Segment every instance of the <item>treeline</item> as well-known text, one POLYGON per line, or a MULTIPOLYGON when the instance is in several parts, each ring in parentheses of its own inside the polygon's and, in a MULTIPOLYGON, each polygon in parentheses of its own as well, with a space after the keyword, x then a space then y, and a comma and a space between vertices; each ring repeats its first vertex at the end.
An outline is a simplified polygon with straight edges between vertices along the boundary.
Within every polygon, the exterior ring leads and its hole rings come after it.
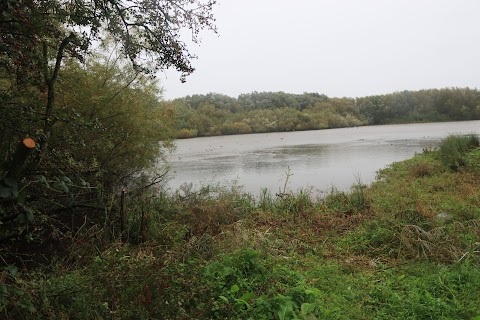
POLYGON ((445 88, 414 91, 405 91, 359 98, 331 98, 325 95, 316 93, 290 94, 282 92, 255 92, 241 95, 237 98, 219 94, 195 95, 177 99, 172 102, 176 105, 177 115, 176 129, 178 138, 187 138, 201 136, 308 130, 380 124, 447 121, 480 119, 480 90, 467 88, 445 88))

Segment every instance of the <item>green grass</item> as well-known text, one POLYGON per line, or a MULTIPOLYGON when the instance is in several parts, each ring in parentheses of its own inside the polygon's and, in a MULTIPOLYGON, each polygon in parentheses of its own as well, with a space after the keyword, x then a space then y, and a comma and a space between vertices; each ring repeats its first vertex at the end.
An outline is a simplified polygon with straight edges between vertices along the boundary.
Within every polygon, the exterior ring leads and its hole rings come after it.
POLYGON ((439 155, 443 163, 447 166, 454 170, 458 170, 458 169, 467 165, 467 161, 466 154, 469 150, 479 147, 480 143, 479 137, 473 134, 460 136, 461 135, 451 135, 446 138, 442 140, 439 149, 439 155))
MULTIPOLYGON (((324 198, 318 198, 308 190, 274 196, 265 189, 258 200, 236 189, 205 189, 197 192, 187 189, 174 196, 161 195, 137 205, 142 208, 147 226, 142 236, 145 242, 137 245, 114 243, 100 250, 92 250, 80 259, 65 256, 47 268, 32 270, 19 270, 9 267, 0 272, 0 314, 7 319, 53 318, 58 319, 374 319, 474 319, 480 315, 480 212, 480 150, 468 148, 463 155, 466 160, 462 167, 452 168, 439 151, 429 151, 380 171, 376 182, 370 187, 354 186, 350 192, 334 191, 324 198)), ((131 235, 139 231, 138 216, 130 218, 131 235)), ((72 247, 72 253, 85 252, 72 247)))

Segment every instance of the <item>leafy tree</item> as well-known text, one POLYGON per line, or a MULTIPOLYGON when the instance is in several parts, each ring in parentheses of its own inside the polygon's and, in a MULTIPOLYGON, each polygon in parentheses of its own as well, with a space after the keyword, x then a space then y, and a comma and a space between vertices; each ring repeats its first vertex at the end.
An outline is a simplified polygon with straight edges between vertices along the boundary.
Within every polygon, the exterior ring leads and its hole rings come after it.
POLYGON ((13 238, 24 238, 35 233, 39 240, 53 233, 42 227, 28 228, 35 217, 44 222, 65 212, 74 214, 77 207, 89 208, 90 221, 98 222, 100 212, 115 208, 102 200, 115 197, 111 190, 117 181, 138 176, 138 172, 154 161, 154 156, 162 145, 158 143, 171 135, 168 128, 174 113, 168 105, 164 107, 159 103, 160 93, 153 79, 156 71, 172 67, 181 72, 181 81, 194 70, 191 61, 196 57, 190 54, 181 35, 188 29, 193 42, 199 42, 199 32, 204 29, 216 32, 212 11, 214 0, 6 0, 0 3, 0 155, 3 160, 0 167, 0 222, 1 230, 0 243, 13 238), (11 159, 19 140, 27 136, 36 138, 37 148, 21 176, 10 177, 11 159), (119 57, 112 60, 101 61, 91 53, 102 44, 104 50, 114 47, 119 57))
POLYGON ((132 172, 139 172, 142 168, 149 167, 161 154, 161 146, 168 146, 169 137, 173 136, 172 128, 174 112, 173 107, 160 101, 160 91, 156 80, 138 74, 131 68, 122 67, 117 63, 109 63, 102 58, 92 59, 84 66, 74 62, 69 63, 60 77, 58 97, 58 124, 52 140, 52 148, 61 155, 60 150, 68 150, 70 162, 86 164, 91 166, 94 161, 98 164, 98 170, 111 177, 127 177, 132 172))
MULTIPOLYGON (((280 92, 255 92, 239 95, 237 99, 231 98, 216 94, 198 95, 177 99, 172 102, 182 109, 182 125, 177 126, 177 130, 183 130, 179 136, 186 137, 222 134, 234 134, 238 131, 231 128, 231 123, 244 123, 255 133, 263 132, 301 130, 310 130, 340 127, 396 123, 460 120, 471 120, 480 118, 480 93, 477 89, 461 88, 446 88, 415 91, 404 91, 383 95, 369 96, 355 99, 349 98, 332 98, 316 93, 306 93, 299 95, 280 92)), ((244 132, 248 131, 244 125, 244 132)))
POLYGON ((118 46, 122 54, 129 59, 137 72, 152 74, 157 70, 173 67, 182 73, 181 81, 185 81, 185 76, 194 71, 190 60, 195 57, 190 54, 180 36, 183 29, 190 29, 193 42, 199 42, 199 32, 205 28, 215 31, 214 20, 211 11, 216 0, 133 0, 129 1, 113 0, 70 0, 64 1, 6 0, 0 6, 0 66, 7 74, 15 74, 15 84, 25 83, 38 86, 39 90, 46 93, 46 101, 43 110, 37 110, 43 117, 41 149, 43 153, 47 152, 54 119, 56 92, 55 88, 64 58, 73 58, 84 62, 92 45, 106 37, 110 37, 118 46))

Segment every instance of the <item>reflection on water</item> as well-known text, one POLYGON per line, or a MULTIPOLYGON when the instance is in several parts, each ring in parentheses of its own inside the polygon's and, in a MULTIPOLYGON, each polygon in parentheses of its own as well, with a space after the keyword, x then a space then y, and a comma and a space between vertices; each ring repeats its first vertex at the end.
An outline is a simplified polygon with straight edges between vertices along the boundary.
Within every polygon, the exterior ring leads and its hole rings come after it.
POLYGON ((411 157, 425 148, 435 147, 441 139, 451 134, 479 133, 480 121, 378 126, 283 133, 272 133, 188 139, 177 141, 177 150, 169 158, 173 168, 169 174, 170 181, 168 185, 174 190, 185 183, 191 183, 197 187, 207 184, 228 184, 235 181, 247 191, 255 195, 259 194, 261 188, 267 187, 274 192, 283 187, 288 169, 293 174, 289 179, 289 189, 294 190, 301 188, 312 187, 321 191, 327 191, 333 187, 346 190, 359 179, 364 183, 370 183, 375 177, 376 171, 395 161, 400 161, 411 157))

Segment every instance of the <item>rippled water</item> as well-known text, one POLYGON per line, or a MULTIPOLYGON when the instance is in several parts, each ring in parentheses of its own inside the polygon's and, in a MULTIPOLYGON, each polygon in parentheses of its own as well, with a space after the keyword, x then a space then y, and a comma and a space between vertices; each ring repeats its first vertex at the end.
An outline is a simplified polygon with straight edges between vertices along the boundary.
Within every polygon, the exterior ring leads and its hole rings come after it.
POLYGON ((192 183, 195 188, 208 184, 218 184, 227 185, 235 182, 246 191, 258 196, 261 188, 268 187, 273 193, 283 188, 288 171, 291 175, 288 180, 288 189, 293 191, 303 188, 311 187, 320 191, 327 191, 334 187, 345 191, 358 180, 367 184, 373 181, 378 170, 396 161, 407 159, 426 148, 436 147, 440 140, 450 134, 480 133, 480 121, 467 121, 463 122, 371 126, 350 128, 295 132, 256 134, 186 139, 177 141, 177 150, 168 158, 172 165, 168 185, 173 191, 185 183, 192 183))

